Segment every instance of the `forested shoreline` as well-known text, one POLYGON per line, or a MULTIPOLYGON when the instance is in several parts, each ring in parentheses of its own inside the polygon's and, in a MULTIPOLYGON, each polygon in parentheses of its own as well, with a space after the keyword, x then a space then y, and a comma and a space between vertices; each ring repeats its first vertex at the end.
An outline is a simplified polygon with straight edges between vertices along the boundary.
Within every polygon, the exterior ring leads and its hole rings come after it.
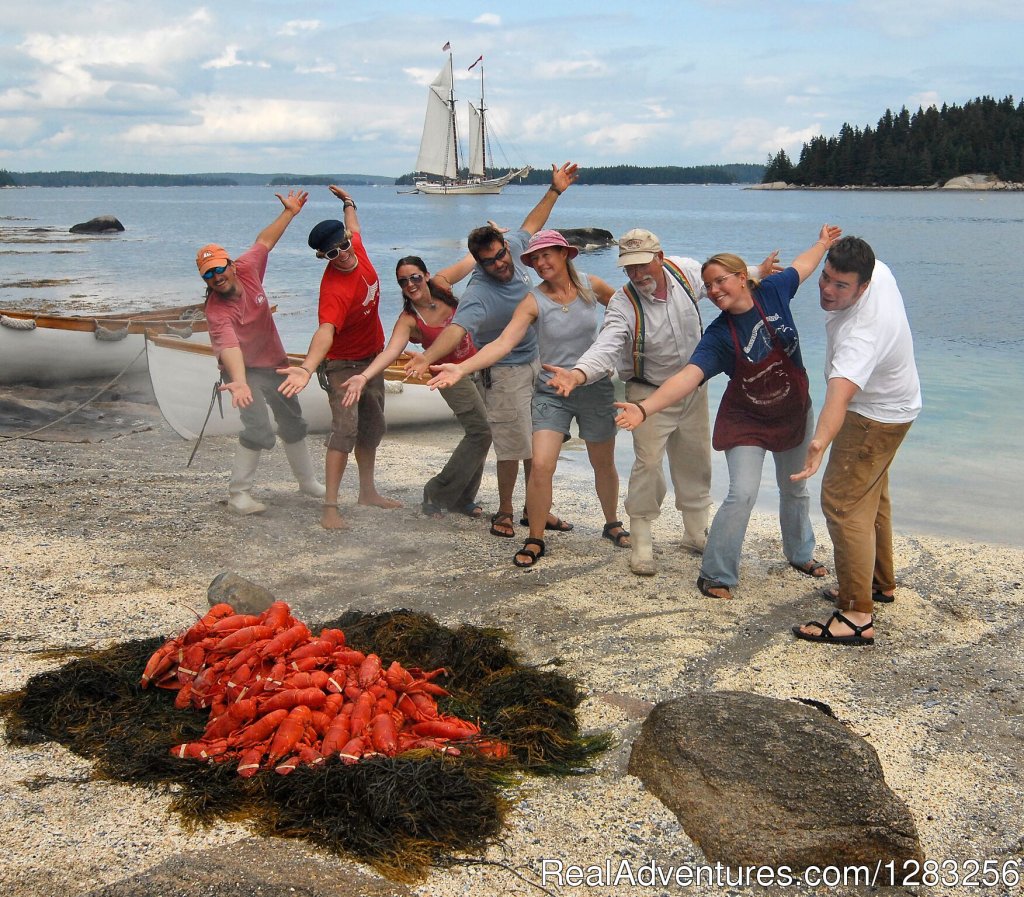
POLYGON ((1000 181, 1015 183, 1024 182, 1024 100, 1015 105, 1012 95, 998 101, 986 96, 965 103, 918 109, 913 115, 904 107, 897 114, 887 109, 874 128, 843 125, 835 137, 818 136, 805 143, 795 166, 783 149, 768 159, 762 183, 782 182, 803 187, 842 187, 847 186, 905 188, 937 185, 956 177, 973 173, 991 174, 1000 181))

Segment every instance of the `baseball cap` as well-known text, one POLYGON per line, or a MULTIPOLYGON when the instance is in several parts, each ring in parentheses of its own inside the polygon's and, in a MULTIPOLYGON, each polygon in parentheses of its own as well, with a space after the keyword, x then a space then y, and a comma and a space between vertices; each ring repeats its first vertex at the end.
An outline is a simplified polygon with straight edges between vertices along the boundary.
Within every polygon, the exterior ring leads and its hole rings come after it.
POLYGON ((332 219, 322 221, 313 227, 308 236, 308 246, 318 252, 326 252, 335 245, 342 242, 350 235, 343 221, 332 219))
POLYGON ((207 244, 198 251, 196 258, 196 264, 201 275, 213 268, 227 265, 230 260, 228 255, 225 249, 219 245, 215 244, 207 244))
POLYGON ((623 267, 629 265, 649 263, 661 249, 660 241, 653 233, 645 229, 635 228, 622 235, 618 241, 619 249, 618 266, 623 267))

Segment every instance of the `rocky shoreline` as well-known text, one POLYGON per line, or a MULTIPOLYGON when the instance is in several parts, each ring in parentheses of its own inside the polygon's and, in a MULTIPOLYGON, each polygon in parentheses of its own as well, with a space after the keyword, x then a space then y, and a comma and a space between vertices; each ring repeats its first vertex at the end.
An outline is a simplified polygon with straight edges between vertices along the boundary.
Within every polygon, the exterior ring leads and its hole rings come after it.
MULTIPOLYGON (((732 602, 710 602, 693 588, 699 560, 679 547, 678 515, 668 510, 654 527, 662 572, 647 580, 629 574, 626 554, 600 538, 600 507, 585 483, 586 455, 569 442, 555 484, 555 511, 577 525, 573 533, 550 535, 549 555, 532 571, 518 571, 510 563, 514 542, 488 536, 486 523, 457 516, 432 521, 419 514, 420 486, 442 463, 458 435, 449 426, 390 433, 377 461, 380 488, 406 503, 397 512, 355 507, 351 481, 341 495, 353 530, 331 534, 318 527, 317 505, 295 491, 283 453, 275 450, 261 466, 256 493, 271 509, 256 518, 232 518, 223 506, 233 439, 206 439, 192 468, 184 467, 192 446, 175 436, 149 404, 98 408, 91 442, 0 442, 0 550, 3 654, 0 660, 0 690, 11 690, 60 662, 39 653, 169 633, 187 626, 204 607, 209 580, 231 569, 290 601, 306 620, 327 619, 351 607, 371 611, 405 607, 433 614, 441 623, 501 626, 532 664, 558 660, 589 694, 579 711, 585 731, 611 730, 617 746, 599 758, 593 774, 565 779, 527 779, 509 792, 515 804, 502 839, 485 857, 433 871, 424 883, 387 883, 369 869, 289 841, 261 841, 227 822, 189 833, 168 811, 168 796, 90 778, 90 763, 51 743, 14 749, 0 739, 0 835, 9 846, 0 881, 5 897, 53 895, 346 894, 486 895, 542 893, 516 875, 539 883, 544 861, 696 867, 704 857, 668 810, 625 771, 632 742, 652 705, 688 692, 728 690, 821 701, 877 750, 888 784, 909 807, 930 860, 1024 862, 1018 798, 1024 790, 1024 742, 1019 685, 1024 649, 1015 629, 1024 601, 1024 550, 905 534, 896 543, 899 586, 896 603, 880 610, 876 646, 833 650, 796 641, 787 627, 827 611, 813 581, 795 573, 781 556, 776 519, 756 515, 746 542, 741 586, 732 602)), ((548 879, 548 893, 636 896, 636 887, 576 888, 548 879)), ((714 895, 720 888, 669 886, 651 893, 714 895)), ((977 887, 912 888, 920 894, 976 894, 977 887)), ((483 505, 494 507, 493 467, 482 485, 483 505)), ((830 565, 831 546, 822 530, 818 558, 830 565)), ((729 894, 765 893, 757 888, 735 887, 729 894)), ((869 893, 864 889, 835 888, 829 894, 869 893)), ((797 886, 786 893, 821 893, 797 886)))
POLYGON ((1001 181, 993 175, 971 174, 956 177, 945 182, 918 186, 889 186, 855 185, 832 186, 816 185, 811 186, 792 184, 781 181, 765 183, 750 186, 744 189, 757 190, 815 190, 819 191, 832 190, 857 191, 898 192, 912 191, 916 192, 949 190, 950 191, 1011 192, 1024 190, 1024 183, 1001 181))

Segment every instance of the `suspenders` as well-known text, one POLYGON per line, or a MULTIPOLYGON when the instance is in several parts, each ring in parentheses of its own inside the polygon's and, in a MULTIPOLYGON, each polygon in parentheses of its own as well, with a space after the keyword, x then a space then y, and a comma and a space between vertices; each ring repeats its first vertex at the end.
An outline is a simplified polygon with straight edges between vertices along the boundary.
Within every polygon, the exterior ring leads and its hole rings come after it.
MULTIPOLYGON (((641 381, 645 382, 644 369, 645 318, 642 304, 639 293, 630 281, 622 289, 633 308, 636 320, 632 354, 634 378, 641 381)), ((693 289, 682 270, 668 258, 663 258, 663 267, 680 285, 691 302, 697 315, 701 334, 703 336, 703 326, 698 306, 698 301, 693 289)))

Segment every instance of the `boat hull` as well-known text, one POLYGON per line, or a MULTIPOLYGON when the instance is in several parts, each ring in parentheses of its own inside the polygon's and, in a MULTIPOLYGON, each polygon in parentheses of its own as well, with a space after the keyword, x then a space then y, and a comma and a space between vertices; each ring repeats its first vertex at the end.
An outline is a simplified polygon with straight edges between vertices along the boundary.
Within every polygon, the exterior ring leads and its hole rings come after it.
POLYGON ((503 188, 514 178, 524 176, 530 172, 531 168, 527 167, 516 171, 511 171, 499 178, 480 180, 445 182, 416 181, 414 192, 430 195, 489 195, 500 194, 503 188))
MULTIPOLYGON (((171 337, 154 335, 145 340, 150 380, 161 412, 168 424, 184 439, 196 439, 203 428, 215 384, 219 379, 219 370, 213 350, 209 345, 171 337)), ((439 392, 430 390, 425 385, 402 383, 403 372, 397 364, 386 372, 385 416, 389 426, 423 425, 453 419, 451 411, 439 392)), ((331 413, 326 393, 314 381, 297 396, 311 433, 327 433, 331 427, 331 413)), ((230 394, 223 392, 219 410, 216 403, 206 425, 205 436, 234 435, 242 431, 238 410, 231 406, 230 394)), ((292 364, 300 364, 304 356, 289 355, 292 364)))
POLYGON ((49 384, 114 376, 126 369, 133 373, 146 371, 145 331, 172 332, 184 337, 208 331, 201 304, 141 313, 137 315, 69 316, 37 314, 32 312, 0 310, 0 384, 34 383, 49 384))

